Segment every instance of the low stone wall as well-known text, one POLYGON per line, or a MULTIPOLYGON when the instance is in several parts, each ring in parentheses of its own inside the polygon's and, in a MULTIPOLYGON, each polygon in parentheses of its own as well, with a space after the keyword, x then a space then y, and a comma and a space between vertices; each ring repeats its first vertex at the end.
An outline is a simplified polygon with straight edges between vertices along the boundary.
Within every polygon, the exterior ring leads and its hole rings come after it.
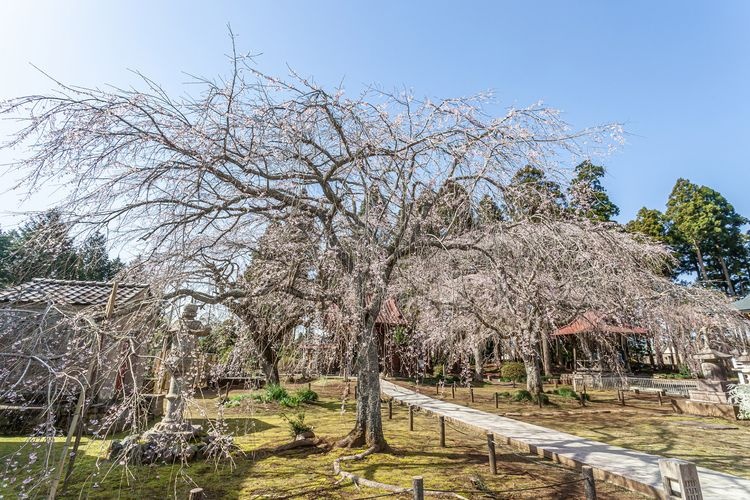
POLYGON ((671 404, 676 413, 701 416, 724 418, 733 420, 738 418, 738 407, 727 404, 721 404, 688 400, 671 399, 671 404))

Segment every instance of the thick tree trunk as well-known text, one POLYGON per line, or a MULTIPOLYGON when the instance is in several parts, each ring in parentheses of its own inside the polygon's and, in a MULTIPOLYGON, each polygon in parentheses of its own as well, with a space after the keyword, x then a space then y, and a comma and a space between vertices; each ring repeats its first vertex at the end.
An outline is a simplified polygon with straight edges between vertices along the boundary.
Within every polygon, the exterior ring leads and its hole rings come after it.
POLYGON ((535 353, 531 354, 523 354, 523 361, 525 366, 527 382, 527 389, 533 396, 541 392, 542 392, 542 382, 540 368, 539 356, 535 353))
POLYGON ((480 344, 475 344, 473 348, 474 364, 474 382, 482 382, 484 377, 483 368, 483 363, 484 359, 483 354, 483 346, 480 344))
POLYGON ((381 451, 388 448, 383 432, 381 412, 378 349, 376 336, 374 330, 374 320, 368 316, 361 337, 357 361, 357 407, 355 428, 338 444, 342 446, 359 447, 366 445, 381 451))
POLYGON ((267 384, 279 384, 280 380, 278 368, 278 357, 272 348, 267 348, 262 352, 261 361, 262 369, 266 378, 267 384))

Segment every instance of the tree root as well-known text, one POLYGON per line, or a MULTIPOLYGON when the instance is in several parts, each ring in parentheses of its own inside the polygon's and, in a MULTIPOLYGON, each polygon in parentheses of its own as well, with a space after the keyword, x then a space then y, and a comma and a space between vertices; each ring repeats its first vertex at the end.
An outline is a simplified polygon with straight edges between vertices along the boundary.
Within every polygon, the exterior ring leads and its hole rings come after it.
MULTIPOLYGON (((342 470, 340 462, 361 460, 372 454, 381 451, 378 446, 373 446, 358 454, 340 457, 333 461, 333 466, 334 474, 342 476, 336 484, 347 479, 351 480, 356 487, 362 486, 379 489, 395 493, 407 493, 412 491, 412 488, 406 488, 379 482, 363 478, 355 474, 342 470)), ((425 493, 429 493, 432 496, 466 499, 462 496, 455 493, 425 490, 425 493)))

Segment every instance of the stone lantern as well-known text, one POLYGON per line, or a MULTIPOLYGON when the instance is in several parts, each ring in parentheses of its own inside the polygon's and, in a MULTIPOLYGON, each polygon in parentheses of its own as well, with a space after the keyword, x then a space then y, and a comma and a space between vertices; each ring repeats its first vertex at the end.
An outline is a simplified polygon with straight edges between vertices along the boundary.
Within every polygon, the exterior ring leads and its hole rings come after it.
POLYGON ((193 381, 191 375, 197 338, 207 335, 211 329, 196 319, 198 308, 195 304, 187 304, 183 310, 181 317, 173 324, 170 332, 173 338, 173 345, 165 364, 170 374, 169 393, 165 396, 166 402, 166 409, 162 419, 150 432, 194 433, 201 430, 184 420, 184 391, 188 390, 193 381))
POLYGON ((704 348, 692 357, 700 362, 701 370, 703 378, 697 381, 698 389, 689 391, 691 400, 703 402, 723 404, 731 404, 729 399, 727 378, 725 367, 726 360, 731 359, 731 355, 710 348, 706 340, 704 348))

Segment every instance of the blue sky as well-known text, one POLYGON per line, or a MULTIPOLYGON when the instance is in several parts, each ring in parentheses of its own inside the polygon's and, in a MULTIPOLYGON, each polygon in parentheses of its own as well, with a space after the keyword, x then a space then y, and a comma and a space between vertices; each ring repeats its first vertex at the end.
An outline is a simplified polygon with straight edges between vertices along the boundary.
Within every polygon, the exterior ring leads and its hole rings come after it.
MULTIPOLYGON (((747 146, 750 140, 750 1, 629 1, 419 2, 415 1, 341 2, 337 1, 175 2, 120 1, 0 2, 0 99, 49 90, 52 86, 31 64, 68 83, 95 86, 110 84, 124 87, 136 81, 128 69, 138 69, 174 92, 185 92, 186 73, 209 76, 225 73, 229 43, 226 24, 231 23, 241 50, 258 53, 259 68, 273 74, 286 74, 288 65, 326 85, 341 83, 352 93, 372 82, 387 89, 407 87, 418 96, 451 97, 491 89, 502 105, 526 105, 540 100, 565 112, 564 118, 577 127, 622 121, 628 134, 626 146, 603 162, 609 170, 605 185, 622 211, 620 221, 628 221, 642 205, 661 209, 678 176, 719 189, 743 215, 750 216, 747 146)), ((56 198, 48 192, 20 205, 16 194, 0 194, 0 212, 40 209, 56 198)), ((0 193, 13 180, 0 177, 0 193)), ((0 124, 0 137, 11 129, 8 123, 0 124)), ((0 224, 9 224, 10 217, 0 215, 0 224)), ((0 153, 0 162, 9 160, 8 153, 0 153)))

